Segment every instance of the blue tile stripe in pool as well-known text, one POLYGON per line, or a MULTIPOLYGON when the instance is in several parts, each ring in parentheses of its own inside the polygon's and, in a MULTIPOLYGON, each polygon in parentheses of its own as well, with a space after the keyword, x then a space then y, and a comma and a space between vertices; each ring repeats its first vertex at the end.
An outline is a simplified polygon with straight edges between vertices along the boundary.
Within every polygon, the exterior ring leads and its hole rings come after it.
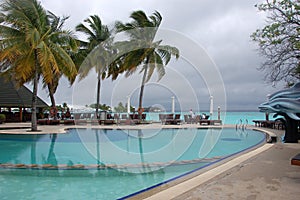
POLYGON ((235 141, 237 142, 242 140, 241 139, 235 138, 221 138, 221 140, 226 141, 232 141, 230 142, 235 141))

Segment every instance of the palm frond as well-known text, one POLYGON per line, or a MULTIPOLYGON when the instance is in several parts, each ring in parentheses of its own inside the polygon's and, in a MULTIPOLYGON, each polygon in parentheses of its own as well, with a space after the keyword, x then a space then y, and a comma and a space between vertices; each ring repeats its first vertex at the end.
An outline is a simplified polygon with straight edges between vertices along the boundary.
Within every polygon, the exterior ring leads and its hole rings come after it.
POLYGON ((86 26, 84 24, 80 24, 76 26, 76 31, 77 31, 81 32, 85 34, 90 38, 88 39, 93 38, 95 37, 95 36, 93 32, 86 26))
POLYGON ((155 11, 152 16, 148 17, 152 20, 152 26, 155 27, 159 27, 162 21, 162 17, 160 13, 157 11, 155 11))
POLYGON ((157 50, 157 51, 161 56, 165 62, 164 65, 167 65, 169 62, 171 58, 171 56, 175 56, 176 59, 180 58, 179 57, 179 50, 175 47, 174 47, 167 45, 160 45, 157 50))
MULTIPOLYGON (((156 10, 151 16, 147 17, 143 11, 138 10, 133 12, 130 17, 132 21, 128 23, 117 22, 115 24, 117 32, 123 32, 129 36, 130 40, 123 43, 127 43, 127 49, 131 49, 131 52, 126 52, 123 56, 118 58, 119 60, 121 57, 121 62, 118 62, 118 72, 126 72, 126 77, 131 75, 137 71, 138 67, 141 67, 140 73, 147 71, 147 76, 145 82, 149 81, 155 70, 155 68, 158 73, 158 82, 165 74, 165 67, 169 62, 172 56, 175 56, 177 60, 179 56, 179 51, 177 48, 167 45, 161 45, 162 41, 154 41, 155 36, 160 25, 162 21, 162 15, 156 10)), ((121 47, 126 48, 126 45, 122 44, 121 47)))
POLYGON ((154 63, 149 63, 144 65, 146 66, 144 67, 147 67, 147 76, 145 82, 146 83, 150 80, 152 76, 155 69, 156 64, 154 63))

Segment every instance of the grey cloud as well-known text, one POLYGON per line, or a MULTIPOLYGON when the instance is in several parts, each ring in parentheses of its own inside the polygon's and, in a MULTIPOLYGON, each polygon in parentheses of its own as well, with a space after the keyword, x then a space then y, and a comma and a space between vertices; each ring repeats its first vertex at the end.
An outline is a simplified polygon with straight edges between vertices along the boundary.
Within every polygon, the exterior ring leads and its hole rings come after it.
MULTIPOLYGON (((256 71, 263 60, 255 50, 256 48, 255 44, 251 42, 250 35, 256 29, 263 26, 264 22, 264 15, 258 12, 254 6, 256 4, 262 2, 262 0, 249 0, 245 1, 235 0, 231 0, 227 1, 219 0, 212 1, 208 0, 195 1, 191 0, 182 1, 178 0, 168 0, 160 1, 156 0, 148 1, 133 0, 129 1, 114 0, 110 1, 99 0, 86 2, 81 0, 54 1, 44 0, 42 2, 46 8, 59 15, 71 15, 67 26, 71 28, 81 22, 91 14, 98 14, 105 24, 113 24, 116 19, 125 22, 129 21, 129 16, 132 11, 140 9, 145 11, 150 16, 156 9, 163 15, 163 22, 160 28, 171 29, 177 31, 194 41, 204 48, 218 68, 224 82, 226 91, 228 108, 237 109, 256 109, 259 104, 264 101, 267 94, 279 89, 282 85, 275 88, 265 84, 262 72, 256 71)), ((188 61, 182 61, 174 62, 172 61, 168 67, 178 69, 188 80, 198 99, 200 109, 205 109, 209 103, 209 94, 208 89, 205 83, 205 78, 200 75, 195 75, 194 71, 189 67, 188 61)), ((116 87, 117 81, 105 80, 102 85, 102 90, 101 103, 114 104, 120 101, 126 102, 126 92, 121 92, 117 95, 110 92, 116 87)), ((157 104, 162 104, 167 107, 170 100, 170 96, 171 92, 166 92, 162 95, 162 88, 150 86, 145 91, 145 106, 157 104)), ((56 94, 57 102, 72 101, 72 96, 74 96, 73 87, 69 88, 67 82, 63 80, 56 94)), ((88 89, 81 89, 82 91, 80 103, 85 104, 93 103, 95 96, 92 84, 96 85, 96 81, 90 80, 88 89)), ((187 109, 192 105, 183 105, 192 103, 187 96, 184 100, 185 89, 182 89, 177 92, 182 100, 182 108, 187 109)), ((141 76, 137 75, 136 82, 137 88, 140 84, 141 76)), ((46 93, 40 90, 39 93, 47 99, 46 93)), ((180 82, 175 82, 173 84, 180 89, 180 82)), ((139 92, 135 91, 135 95, 139 92)))

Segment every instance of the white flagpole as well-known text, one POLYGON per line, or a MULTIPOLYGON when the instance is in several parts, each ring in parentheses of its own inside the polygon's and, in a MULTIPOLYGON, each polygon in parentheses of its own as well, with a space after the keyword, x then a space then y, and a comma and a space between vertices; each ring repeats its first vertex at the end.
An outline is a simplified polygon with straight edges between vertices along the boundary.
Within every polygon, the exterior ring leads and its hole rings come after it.
POLYGON ((130 96, 127 96, 127 112, 129 115, 130 111, 130 96))
POLYGON ((175 113, 175 97, 174 96, 170 97, 172 98, 172 113, 175 113))
POLYGON ((210 96, 210 119, 212 119, 213 111, 213 96, 210 96))

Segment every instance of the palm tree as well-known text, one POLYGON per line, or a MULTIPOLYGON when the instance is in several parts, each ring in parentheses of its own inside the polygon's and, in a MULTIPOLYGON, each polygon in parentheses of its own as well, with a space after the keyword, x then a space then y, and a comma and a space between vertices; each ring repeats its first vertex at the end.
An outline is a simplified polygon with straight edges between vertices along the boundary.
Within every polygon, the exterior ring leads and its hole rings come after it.
MULTIPOLYGON (((58 17, 54 14, 53 13, 48 11, 49 22, 49 26, 51 27, 53 33, 52 40, 54 42, 61 46, 70 56, 74 55, 75 52, 76 54, 77 48, 77 41, 73 35, 71 31, 64 30, 62 29, 65 22, 69 17, 58 17)), ((77 69, 72 71, 71 71, 62 64, 63 65, 59 65, 60 72, 58 73, 53 73, 52 83, 46 82, 44 82, 44 88, 47 87, 49 92, 49 96, 51 101, 51 107, 56 108, 56 104, 54 96, 58 86, 60 78, 64 75, 68 78, 71 84, 75 81, 75 78, 77 74, 77 69)), ((55 113, 54 118, 56 118, 56 114, 55 113)))
POLYGON ((141 82, 139 101, 139 110, 142 109, 142 102, 145 84, 149 81, 155 69, 158 73, 158 81, 164 76, 165 72, 165 67, 169 62, 173 55, 177 60, 179 57, 179 50, 175 47, 167 45, 162 45, 162 40, 158 41, 154 41, 157 32, 162 20, 162 17, 159 12, 155 12, 148 18, 144 12, 139 10, 140 11, 134 11, 130 16, 133 22, 127 23, 116 22, 116 26, 117 32, 124 32, 130 37, 130 41, 126 41, 118 46, 127 46, 131 47, 132 51, 124 54, 120 59, 122 60, 121 65, 119 68, 119 73, 126 71, 125 72, 127 77, 135 72, 141 67, 140 73, 143 72, 142 83, 141 82))
POLYGON ((58 31, 52 28, 47 13, 37 0, 22 0, 18 1, 12 0, 8 0, 1 4, 0 8, 2 12, 0 17, 2 22, 0 25, 0 61, 2 65, 1 68, 6 70, 5 73, 15 80, 20 85, 32 81, 33 83, 32 116, 31 131, 37 131, 36 106, 37 98, 38 82, 41 76, 45 83, 52 83, 54 76, 60 74, 62 66, 66 74, 76 74, 76 69, 72 60, 66 51, 61 45, 58 39, 64 34, 62 31, 58 31))
MULTIPOLYGON (((93 15, 83 21, 89 26, 82 23, 76 26, 76 31, 84 33, 88 38, 88 42, 81 41, 81 45, 82 49, 81 50, 86 56, 93 51, 104 51, 101 53, 103 56, 105 51, 108 51, 108 47, 111 40, 110 39, 111 34, 107 26, 102 24, 100 17, 96 15, 93 15)), ((96 114, 97 118, 98 116, 100 101, 100 97, 101 79, 104 79, 106 75, 106 70, 108 66, 105 57, 100 58, 89 55, 89 61, 94 60, 94 62, 89 62, 87 65, 87 60, 83 67, 79 68, 79 75, 81 80, 86 77, 91 69, 94 68, 97 74, 97 91, 96 114)))

